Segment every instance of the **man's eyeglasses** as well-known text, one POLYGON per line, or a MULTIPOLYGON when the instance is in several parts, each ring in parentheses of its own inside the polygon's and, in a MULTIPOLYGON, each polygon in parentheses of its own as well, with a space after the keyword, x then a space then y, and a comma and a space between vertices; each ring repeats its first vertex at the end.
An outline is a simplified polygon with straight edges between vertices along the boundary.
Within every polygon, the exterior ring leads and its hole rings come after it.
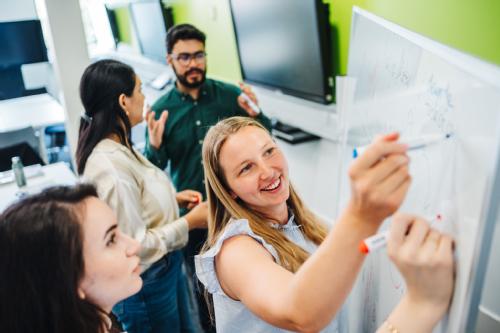
POLYGON ((171 56, 174 60, 178 61, 180 65, 184 66, 188 66, 192 59, 194 59, 195 63, 200 64, 205 62, 206 58, 206 53, 203 51, 198 51, 200 52, 190 53, 171 54, 171 56))

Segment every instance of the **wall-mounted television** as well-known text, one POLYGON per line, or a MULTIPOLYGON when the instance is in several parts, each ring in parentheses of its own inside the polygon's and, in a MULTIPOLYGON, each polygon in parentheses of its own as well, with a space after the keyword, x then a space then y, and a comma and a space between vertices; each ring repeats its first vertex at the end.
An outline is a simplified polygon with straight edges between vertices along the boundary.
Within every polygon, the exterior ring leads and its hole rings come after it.
POLYGON ((141 52, 144 56, 156 61, 165 62, 166 54, 166 34, 168 29, 172 24, 172 18, 171 9, 163 6, 160 0, 147 0, 149 1, 133 2, 130 5, 130 10, 134 26, 141 50, 141 52))
POLYGON ((117 47, 120 41, 120 37, 118 23, 117 19, 116 12, 115 10, 110 8, 106 5, 105 6, 106 12, 108 19, 108 20, 112 34, 114 43, 114 46, 117 47))
POLYGON ((26 20, 22 21, 0 22, 0 67, 6 68, 12 66, 19 66, 27 64, 47 61, 47 50, 44 41, 41 25, 39 20, 26 20))
POLYGON ((333 101, 333 83, 331 43, 328 5, 319 0, 230 0, 230 4, 242 75, 245 82, 273 89, 278 89, 284 93, 321 103, 327 104, 333 101))

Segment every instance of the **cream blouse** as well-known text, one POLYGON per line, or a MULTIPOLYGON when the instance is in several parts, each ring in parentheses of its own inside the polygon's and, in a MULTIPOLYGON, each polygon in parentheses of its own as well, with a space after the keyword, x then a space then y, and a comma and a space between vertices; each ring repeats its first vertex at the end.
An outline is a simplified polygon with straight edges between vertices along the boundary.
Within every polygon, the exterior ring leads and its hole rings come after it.
POLYGON ((152 264, 168 253, 185 246, 188 240, 188 225, 185 218, 179 218, 179 209, 175 198, 176 192, 171 182, 165 173, 150 162, 141 154, 136 151, 139 161, 126 146, 109 139, 105 139, 98 143, 87 160, 83 175, 83 180, 95 184, 100 198, 106 202, 115 211, 121 231, 141 242, 141 250, 139 254, 143 270, 147 269, 152 264))

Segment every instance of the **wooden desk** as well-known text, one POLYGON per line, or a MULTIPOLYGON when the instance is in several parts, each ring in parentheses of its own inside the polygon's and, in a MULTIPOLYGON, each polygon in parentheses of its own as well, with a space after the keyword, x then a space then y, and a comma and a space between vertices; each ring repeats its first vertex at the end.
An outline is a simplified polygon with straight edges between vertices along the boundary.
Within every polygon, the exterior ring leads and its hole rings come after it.
MULTIPOLYGON (((38 176, 28 179, 26 188, 24 190, 30 194, 39 192, 45 188, 57 185, 72 185, 76 184, 77 178, 65 163, 62 162, 58 163, 42 166, 43 175, 38 176)), ((19 189, 14 181, 10 183, 0 185, 0 212, 1 212, 18 199, 18 195, 19 189)))

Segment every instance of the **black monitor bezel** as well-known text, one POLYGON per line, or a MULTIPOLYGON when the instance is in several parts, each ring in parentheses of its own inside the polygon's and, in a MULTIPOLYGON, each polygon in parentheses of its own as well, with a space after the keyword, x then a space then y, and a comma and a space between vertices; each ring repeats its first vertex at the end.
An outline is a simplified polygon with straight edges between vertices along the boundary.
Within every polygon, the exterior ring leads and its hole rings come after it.
POLYGON ((109 24, 113 38, 114 44, 115 44, 115 48, 117 47, 120 41, 119 31, 117 21, 115 8, 110 7, 110 5, 106 4, 105 3, 105 8, 109 24))
POLYGON ((243 81, 250 84, 273 90, 278 90, 285 94, 294 96, 322 104, 329 104, 333 102, 333 69, 332 64, 331 31, 329 20, 329 5, 319 0, 314 0, 315 6, 317 27, 317 35, 319 39, 321 63, 322 71, 323 75, 322 80, 323 94, 320 95, 316 94, 306 93, 302 91, 283 87, 247 78, 241 61, 241 57, 238 34, 234 17, 234 10, 232 0, 230 2, 231 19, 236 42, 236 46, 238 55, 239 65, 243 81))
MULTIPOLYGON (((25 24, 29 23, 36 25, 36 33, 39 34, 37 40, 41 42, 36 46, 41 48, 37 51, 41 51, 41 56, 35 60, 21 61, 21 59, 16 61, 12 61, 0 63, 0 68, 5 68, 13 66, 19 66, 27 64, 31 64, 35 63, 46 62, 48 61, 48 52, 46 44, 44 39, 43 32, 40 20, 36 19, 31 19, 27 20, 11 21, 4 22, 0 22, 0 24, 16 25, 17 24, 25 24)), ((32 49, 33 44, 27 47, 32 49)))

